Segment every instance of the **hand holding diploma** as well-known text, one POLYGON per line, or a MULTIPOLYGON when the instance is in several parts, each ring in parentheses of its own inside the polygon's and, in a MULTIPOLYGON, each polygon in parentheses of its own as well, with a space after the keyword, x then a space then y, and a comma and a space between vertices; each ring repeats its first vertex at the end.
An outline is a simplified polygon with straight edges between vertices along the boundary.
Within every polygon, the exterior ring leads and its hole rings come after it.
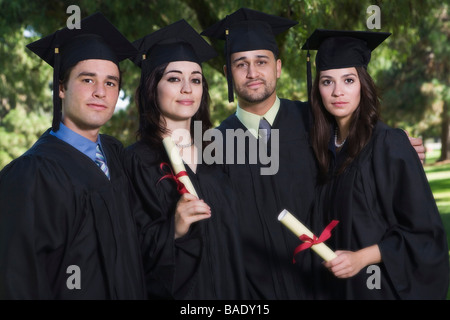
POLYGON ((175 176, 184 186, 188 192, 198 197, 198 195, 188 176, 182 159, 174 143, 170 137, 165 137, 162 142, 169 157, 172 167, 175 172, 175 176))
MULTIPOLYGON (((170 171, 164 176, 160 180, 167 178, 173 179, 177 184, 177 189, 181 196, 177 203, 175 214, 175 231, 174 238, 176 239, 185 235, 192 224, 200 220, 206 219, 211 217, 211 209, 204 201, 199 199, 198 195, 193 185, 188 176, 182 159, 171 137, 167 137, 163 139, 163 144, 167 153, 174 172, 169 167, 170 171)), ((161 163, 161 170, 169 164, 166 163, 161 163)))
POLYGON ((175 213, 175 239, 184 236, 188 232, 191 225, 196 222, 201 220, 206 219, 211 217, 211 207, 202 200, 200 200, 195 196, 188 192, 183 194, 182 194, 176 206, 175 213))
POLYGON ((318 239, 307 227, 306 227, 288 211, 284 209, 278 216, 278 220, 281 222, 295 234, 300 240, 304 241, 304 243, 296 248, 294 255, 301 251, 310 247, 313 250, 326 261, 329 261, 333 259, 338 256, 329 248, 322 242, 326 240, 331 236, 330 230, 339 222, 337 220, 333 220, 327 227, 318 239))

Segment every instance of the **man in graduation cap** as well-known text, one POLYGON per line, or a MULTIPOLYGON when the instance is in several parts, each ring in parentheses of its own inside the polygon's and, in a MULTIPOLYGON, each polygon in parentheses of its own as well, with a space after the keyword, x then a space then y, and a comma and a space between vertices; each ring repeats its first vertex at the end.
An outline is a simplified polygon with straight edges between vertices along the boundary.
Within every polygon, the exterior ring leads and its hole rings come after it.
MULTIPOLYGON (((265 130, 279 130, 279 171, 273 175, 260 175, 260 168, 265 165, 260 163, 254 164, 249 161, 250 149, 234 151, 235 156, 245 153, 246 159, 245 164, 227 163, 226 170, 236 186, 245 214, 241 219, 241 232, 244 239, 244 256, 253 297, 257 299, 313 299, 312 276, 310 250, 303 253, 301 259, 292 265, 292 256, 295 249, 299 244, 299 240, 277 220, 277 216, 283 209, 287 209, 306 225, 310 223, 310 214, 317 176, 316 161, 309 143, 309 126, 310 122, 309 107, 307 103, 278 98, 276 91, 277 80, 281 74, 281 61, 278 57, 279 52, 275 36, 296 25, 296 21, 245 8, 241 8, 203 31, 202 35, 218 39, 225 40, 225 54, 226 64, 224 68, 227 77, 230 103, 234 100, 234 90, 238 101, 236 113, 224 120, 218 128, 222 131, 225 140, 227 131, 240 129, 261 133, 253 135, 255 139, 260 138, 265 130)), ((418 150, 423 157, 423 147, 420 139, 413 141, 418 143, 418 150)))
MULTIPOLYGON (((265 164, 250 162, 250 149, 246 146, 246 150, 235 150, 235 156, 246 154, 245 164, 226 163, 226 170, 237 188, 244 214, 240 219, 244 250, 244 256, 252 297, 256 299, 312 299, 309 262, 307 258, 292 264, 292 257, 299 240, 277 220, 278 214, 285 208, 304 223, 308 224, 308 214, 312 200, 317 171, 314 156, 308 143, 307 129, 309 116, 307 103, 278 98, 276 91, 277 80, 281 74, 281 61, 278 57, 279 52, 275 35, 286 31, 298 22, 245 8, 241 8, 201 33, 206 36, 225 40, 226 76, 228 81, 229 101, 233 101, 233 88, 236 94, 238 102, 236 113, 224 120, 218 128, 226 139, 226 131, 239 129, 256 133, 250 138, 259 139, 258 132, 279 130, 279 171, 274 175, 261 175, 260 170, 265 164)), ((269 147, 273 134, 270 134, 268 142, 269 147)))
POLYGON ((146 299, 141 255, 135 219, 132 213, 129 186, 120 161, 121 145, 115 138, 99 134, 100 128, 111 118, 118 98, 121 79, 119 62, 137 53, 133 45, 99 12, 82 20, 80 29, 69 30, 65 28, 28 45, 30 49, 54 68, 54 115, 52 128, 46 131, 26 153, 6 166, 0 174, 0 299, 146 299))

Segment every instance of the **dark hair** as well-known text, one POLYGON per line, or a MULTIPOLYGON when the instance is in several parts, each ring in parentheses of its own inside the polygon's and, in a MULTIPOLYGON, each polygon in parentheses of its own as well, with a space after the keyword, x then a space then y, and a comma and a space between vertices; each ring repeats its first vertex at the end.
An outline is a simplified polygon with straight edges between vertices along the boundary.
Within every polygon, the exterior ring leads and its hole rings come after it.
MULTIPOLYGON (((337 172, 338 175, 343 172, 346 168, 356 157, 370 140, 374 128, 379 118, 379 112, 380 100, 377 89, 373 80, 367 71, 364 67, 355 67, 361 84, 361 97, 360 104, 354 112, 350 122, 349 133, 346 142, 346 149, 347 157, 337 172)), ((314 120, 314 124, 311 130, 311 140, 312 146, 319 164, 319 175, 323 183, 327 177, 331 160, 331 155, 328 149, 329 142, 331 138, 333 128, 337 125, 333 115, 328 112, 324 106, 321 97, 319 87, 320 72, 316 72, 316 77, 312 88, 311 99, 311 104, 314 120)))
MULTIPOLYGON (((147 75, 141 76, 141 80, 135 95, 136 103, 138 107, 139 117, 139 127, 137 131, 137 138, 159 148, 162 144, 162 136, 168 133, 168 129, 160 122, 161 116, 161 110, 158 104, 157 87, 159 82, 162 78, 168 62, 155 68, 147 75)), ((194 121, 201 121, 202 127, 202 136, 205 131, 212 127, 209 111, 209 106, 210 100, 208 84, 202 73, 202 85, 203 91, 199 109, 194 115, 191 120, 191 126, 190 130, 192 138, 194 135, 194 121)))

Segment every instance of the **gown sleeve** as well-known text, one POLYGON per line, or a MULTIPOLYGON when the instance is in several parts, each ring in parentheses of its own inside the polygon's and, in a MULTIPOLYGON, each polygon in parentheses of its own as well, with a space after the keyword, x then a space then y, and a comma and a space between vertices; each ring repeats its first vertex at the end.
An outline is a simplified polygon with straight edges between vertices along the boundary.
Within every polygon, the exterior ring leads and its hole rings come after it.
POLYGON ((51 277, 57 273, 54 269, 58 268, 62 260, 69 216, 67 208, 70 208, 72 192, 62 170, 59 166, 48 161, 42 161, 37 157, 22 156, 6 167, 0 174, 0 299, 55 299, 51 286, 56 280, 51 277))
POLYGON ((383 261, 394 285, 401 298, 406 299, 445 299, 447 292, 449 280, 449 256, 446 235, 440 215, 422 165, 415 151, 403 131, 399 129, 392 129, 381 133, 376 139, 373 152, 373 164, 376 188, 381 207, 389 226, 379 245, 383 261))
POLYGON ((173 181, 159 181, 163 174, 159 169, 158 165, 146 158, 145 154, 128 150, 124 153, 124 165, 131 182, 135 200, 135 213, 142 247, 148 294, 150 298, 165 299, 181 298, 190 288, 190 282, 201 254, 201 238, 198 233, 191 229, 184 237, 174 240, 174 215, 176 203, 180 197, 173 186, 167 187, 173 181))

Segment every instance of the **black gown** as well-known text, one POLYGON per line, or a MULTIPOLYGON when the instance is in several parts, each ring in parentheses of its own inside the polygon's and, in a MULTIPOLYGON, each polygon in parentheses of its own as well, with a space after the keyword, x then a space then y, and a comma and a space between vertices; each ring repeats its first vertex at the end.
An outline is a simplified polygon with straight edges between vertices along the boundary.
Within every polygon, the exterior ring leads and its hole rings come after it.
MULTIPOLYGON (((175 240, 176 256, 168 265, 153 266, 153 270, 165 270, 169 265, 175 272, 175 279, 171 287, 161 288, 161 292, 154 290, 152 295, 160 297, 162 291, 178 300, 219 300, 247 299, 248 295, 242 257, 241 242, 236 224, 239 207, 229 181, 220 166, 212 165, 198 164, 196 174, 186 165, 186 170, 200 198, 204 200, 211 208, 211 217, 193 224, 186 235, 175 240)), ((169 172, 167 167, 161 168, 161 163, 170 163, 163 147, 152 147, 142 142, 138 142, 126 148, 124 164, 144 208, 155 222, 159 221, 163 225, 155 241, 162 247, 165 242, 174 242, 174 215, 176 205, 180 197, 175 181, 168 178, 159 180, 169 172)), ((154 288, 153 281, 159 277, 155 272, 155 276, 148 278, 147 284, 150 289, 154 288)))
MULTIPOLYGON (((375 244, 379 245, 382 262, 374 266, 379 270, 378 289, 375 270, 365 267, 354 277, 347 279, 338 279, 326 270, 316 279, 321 278, 322 294, 317 298, 328 299, 446 299, 449 280, 449 257, 445 230, 422 165, 414 149, 403 131, 399 129, 393 129, 379 121, 370 141, 346 171, 318 189, 314 215, 319 221, 316 230, 320 230, 333 219, 340 220, 327 244, 334 249, 355 251, 375 244)), ((345 159, 345 144, 334 162, 335 168, 345 159)))
MULTIPOLYGON (((308 140, 309 110, 308 104, 281 99, 280 108, 272 127, 271 139, 274 137, 274 129, 279 129, 279 171, 274 175, 261 175, 260 167, 269 166, 252 161, 248 144, 245 152, 234 150, 235 160, 226 160, 225 169, 237 191, 244 212, 239 219, 244 251, 245 266, 249 282, 252 299, 286 300, 291 299, 311 299, 313 295, 311 279, 311 263, 308 250, 294 265, 293 260, 294 249, 302 242, 293 233, 278 221, 278 214, 285 208, 307 226, 309 222, 309 215, 313 201, 317 170, 316 161, 308 140), (245 153, 245 164, 237 164, 237 156, 245 153)), ((226 139, 228 130, 247 130, 234 113, 220 124, 218 128, 226 139)), ((231 143, 225 139, 225 145, 231 143)), ((271 140, 267 146, 271 147, 271 140)), ((248 139, 256 139, 252 136, 248 139)))
POLYGON ((146 292, 138 232, 129 199, 129 185, 120 160, 121 144, 114 138, 102 135, 102 146, 106 155, 111 176, 110 181, 96 164, 88 157, 65 142, 49 134, 48 129, 26 153, 9 164, 0 172, 0 299, 146 299, 146 292), (82 286, 78 289, 73 287, 77 282, 82 286))

